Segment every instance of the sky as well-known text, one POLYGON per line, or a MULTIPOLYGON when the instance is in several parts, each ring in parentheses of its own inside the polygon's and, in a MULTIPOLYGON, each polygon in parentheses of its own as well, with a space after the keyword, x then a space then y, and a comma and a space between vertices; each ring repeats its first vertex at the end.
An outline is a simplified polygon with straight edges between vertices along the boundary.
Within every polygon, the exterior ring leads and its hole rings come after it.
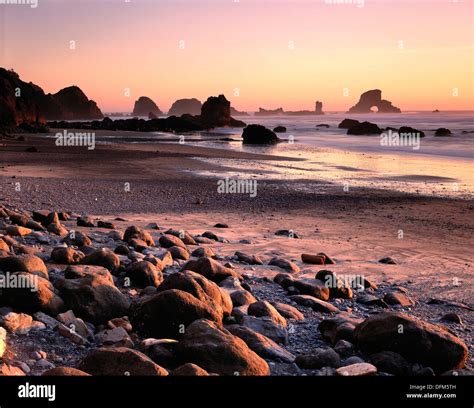
POLYGON ((135 100, 142 96, 149 96, 166 112, 176 99, 195 97, 203 101, 210 95, 225 94, 236 109, 249 111, 282 107, 286 110, 314 109, 315 100, 323 101, 325 111, 345 111, 356 103, 361 93, 370 89, 382 89, 384 97, 403 110, 474 110, 474 35, 473 0, 157 0, 39 0, 36 8, 26 5, 0 5, 0 66, 15 69, 24 81, 37 83, 47 92, 54 93, 67 86, 77 85, 106 112, 132 111, 135 100))

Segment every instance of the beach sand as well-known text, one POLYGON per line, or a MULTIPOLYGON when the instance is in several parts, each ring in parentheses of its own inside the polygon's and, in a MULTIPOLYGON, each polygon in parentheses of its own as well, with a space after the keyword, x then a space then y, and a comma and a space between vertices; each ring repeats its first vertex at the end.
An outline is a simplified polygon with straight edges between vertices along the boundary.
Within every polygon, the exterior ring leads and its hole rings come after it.
MULTIPOLYGON (((25 135, 26 141, 8 140, 1 148, 0 191, 3 201, 29 211, 44 208, 81 213, 104 218, 122 217, 139 222, 153 220, 168 227, 185 228, 195 232, 202 232, 218 222, 225 222, 232 226, 224 236, 231 241, 247 238, 255 241, 251 251, 269 256, 279 253, 296 259, 304 252, 325 252, 338 259, 337 272, 349 274, 362 271, 375 280, 411 281, 421 295, 468 301, 473 280, 471 251, 474 245, 474 201, 418 196, 383 190, 355 189, 345 192, 337 185, 331 193, 320 194, 318 181, 300 180, 307 187, 294 192, 291 183, 280 180, 259 182, 257 197, 253 198, 246 194, 218 194, 215 179, 196 176, 194 170, 226 171, 226 169, 194 158, 226 158, 276 161, 288 158, 187 145, 158 143, 153 145, 99 145, 90 152, 84 147, 55 147, 54 139, 25 135), (302 236, 301 241, 272 236, 277 229, 290 229, 302 236), (397 266, 377 264, 378 259, 389 256, 400 262, 397 266), (40 152, 32 153, 23 151, 30 146, 36 146, 40 152)), ((232 251, 232 245, 222 250, 232 251)))
MULTIPOLYGON (((329 267, 340 276, 362 275, 384 288, 400 285, 407 290, 417 306, 408 309, 411 314, 437 324, 446 312, 455 312, 463 319, 464 325, 448 325, 468 345, 473 343, 470 328, 474 322, 472 303, 473 272, 471 255, 474 244, 474 201, 412 195, 393 191, 356 188, 344 192, 339 185, 322 193, 319 180, 297 182, 305 187, 296 191, 292 183, 285 180, 259 181, 257 197, 252 198, 247 194, 221 194, 217 192, 216 179, 197 176, 194 171, 212 170, 225 175, 226 169, 212 164, 212 159, 222 158, 279 161, 287 158, 186 145, 164 143, 127 145, 97 145, 95 150, 89 151, 83 147, 56 147, 53 140, 38 136, 24 135, 25 141, 3 139, 1 147, 0 190, 1 204, 29 211, 44 209, 86 214, 96 219, 113 221, 121 231, 134 224, 144 228, 151 222, 155 222, 163 229, 186 230, 193 234, 212 231, 225 240, 213 244, 212 249, 222 257, 231 256, 238 250, 261 257, 265 264, 255 266, 235 265, 237 271, 258 278, 271 278, 283 270, 266 264, 272 257, 279 256, 296 262, 301 268, 301 277, 313 277, 316 272, 327 267, 303 264, 300 254, 325 252, 337 262, 329 267), (294 230, 301 239, 275 235, 276 230, 294 230), (380 264, 379 259, 389 257, 397 261, 396 265, 380 264), (229 229, 212 228, 217 223, 228 223, 229 229), (431 299, 445 300, 447 304, 428 304, 431 299), (24 152, 30 146, 35 146, 39 152, 24 152), (196 157, 211 159, 205 161, 193 159, 196 157), (116 221, 117 216, 126 221, 116 221)), ((290 337, 289 349, 296 354, 314 344, 309 341, 321 317, 310 315, 306 320, 307 336, 290 337)), ((261 283, 260 279, 253 288, 255 292, 283 302, 286 297, 261 283)), ((289 374, 288 365, 276 365, 273 374, 289 374)), ((70 221, 64 223, 67 228, 88 231, 70 221)), ((158 239, 159 231, 149 230, 158 239)), ((17 352, 21 357, 22 347, 17 345, 17 352)))

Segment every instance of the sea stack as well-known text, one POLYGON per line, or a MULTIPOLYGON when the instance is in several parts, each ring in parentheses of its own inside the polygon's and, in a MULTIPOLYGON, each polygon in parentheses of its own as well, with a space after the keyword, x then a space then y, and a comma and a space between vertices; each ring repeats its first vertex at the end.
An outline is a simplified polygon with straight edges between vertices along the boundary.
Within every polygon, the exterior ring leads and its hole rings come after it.
POLYGON ((154 101, 148 97, 142 96, 135 102, 134 109, 132 115, 135 116, 142 116, 149 117, 150 113, 156 116, 164 115, 163 113, 158 107, 154 101))
POLYGON ((373 113, 372 108, 375 107, 378 109, 378 113, 401 113, 400 109, 392 105, 390 101, 382 99, 382 91, 378 89, 370 90, 362 94, 357 104, 350 108, 347 113, 353 114, 354 113, 373 113))
POLYGON ((224 95, 219 95, 218 97, 210 96, 203 105, 201 111, 201 122, 209 128, 229 126, 234 127, 245 127, 246 125, 244 122, 236 120, 231 117, 231 105, 224 95))
POLYGON ((315 114, 318 115, 324 115, 324 112, 322 110, 323 105, 322 102, 318 101, 316 101, 315 106, 315 114))
POLYGON ((169 111, 168 115, 180 116, 184 114, 188 114, 196 116, 196 115, 200 115, 202 107, 202 103, 196 98, 189 99, 180 99, 174 102, 169 111))
POLYGON ((93 120, 102 119, 103 115, 95 102, 88 99, 84 92, 78 86, 71 86, 61 90, 53 96, 55 100, 59 102, 62 110, 62 118, 72 120, 93 120))

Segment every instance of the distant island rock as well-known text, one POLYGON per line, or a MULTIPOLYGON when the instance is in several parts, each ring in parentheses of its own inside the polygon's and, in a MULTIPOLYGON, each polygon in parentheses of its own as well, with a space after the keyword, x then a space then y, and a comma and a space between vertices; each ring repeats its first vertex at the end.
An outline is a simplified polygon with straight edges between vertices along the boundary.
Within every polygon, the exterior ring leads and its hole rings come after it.
POLYGON ((180 116, 184 114, 196 115, 200 115, 202 107, 202 102, 195 98, 189 99, 180 99, 174 102, 169 110, 168 115, 180 116))
POLYGON ((260 107, 258 112, 255 112, 255 116, 271 116, 284 115, 285 113, 283 109, 283 108, 280 107, 280 108, 272 110, 268 110, 260 107))
POLYGON ((249 113, 247 112, 239 111, 235 109, 235 108, 231 106, 231 116, 249 116, 249 113))
POLYGON ((382 99, 382 91, 378 89, 370 90, 362 94, 357 104, 350 108, 347 113, 353 114, 356 113, 371 113, 373 107, 377 107, 379 113, 401 113, 400 109, 392 105, 390 101, 382 99))
POLYGON ((17 73, 12 70, 7 70, 0 67, 0 126, 4 129, 14 128, 23 123, 28 124, 43 124, 48 120, 88 120, 103 119, 102 113, 95 102, 89 99, 79 87, 75 86, 68 87, 61 90, 55 94, 45 94, 42 88, 35 84, 22 81, 17 73))
POLYGON ((231 117, 231 105, 224 95, 220 95, 216 97, 214 96, 209 97, 203 105, 201 111, 200 121, 209 128, 230 126, 231 127, 243 127, 247 125, 243 122, 235 119, 231 117))
POLYGON ((272 110, 268 110, 260 107, 258 112, 255 112, 255 116, 280 116, 285 115, 294 116, 317 115, 324 115, 324 112, 322 110, 323 105, 321 101, 316 101, 315 106, 315 110, 313 111, 306 110, 296 111, 284 111, 281 107, 277 109, 272 110))
POLYGON ((135 103, 134 108, 132 114, 134 116, 142 116, 149 117, 150 113, 156 116, 160 116, 164 114, 158 107, 154 101, 148 97, 142 95, 135 103))
POLYGON ((279 142, 280 140, 275 133, 271 130, 261 125, 251 124, 244 128, 242 136, 243 140, 243 144, 274 144, 279 142))

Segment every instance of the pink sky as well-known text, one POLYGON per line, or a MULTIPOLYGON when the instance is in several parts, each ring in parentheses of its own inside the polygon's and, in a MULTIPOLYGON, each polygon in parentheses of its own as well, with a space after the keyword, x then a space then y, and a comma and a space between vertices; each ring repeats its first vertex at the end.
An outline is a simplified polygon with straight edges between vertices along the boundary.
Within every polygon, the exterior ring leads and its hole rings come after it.
POLYGON ((253 111, 259 108, 313 109, 315 100, 323 100, 325 110, 347 110, 364 90, 378 88, 383 89, 383 96, 404 110, 474 110, 473 71, 473 2, 469 0, 365 0, 364 8, 353 5, 328 5, 323 1, 205 0, 167 1, 121 0, 81 1, 39 0, 38 8, 26 6, 0 6, 0 66, 15 69, 23 79, 39 84, 48 93, 70 85, 78 85, 105 111, 131 111, 135 99, 143 95, 150 96, 165 112, 177 98, 196 97, 203 101, 210 95, 224 93, 237 109, 253 111), (70 41, 76 41, 76 50, 70 50, 70 41), (344 88, 348 88, 349 96, 343 96, 344 88), (124 94, 130 88, 130 98, 124 94))

